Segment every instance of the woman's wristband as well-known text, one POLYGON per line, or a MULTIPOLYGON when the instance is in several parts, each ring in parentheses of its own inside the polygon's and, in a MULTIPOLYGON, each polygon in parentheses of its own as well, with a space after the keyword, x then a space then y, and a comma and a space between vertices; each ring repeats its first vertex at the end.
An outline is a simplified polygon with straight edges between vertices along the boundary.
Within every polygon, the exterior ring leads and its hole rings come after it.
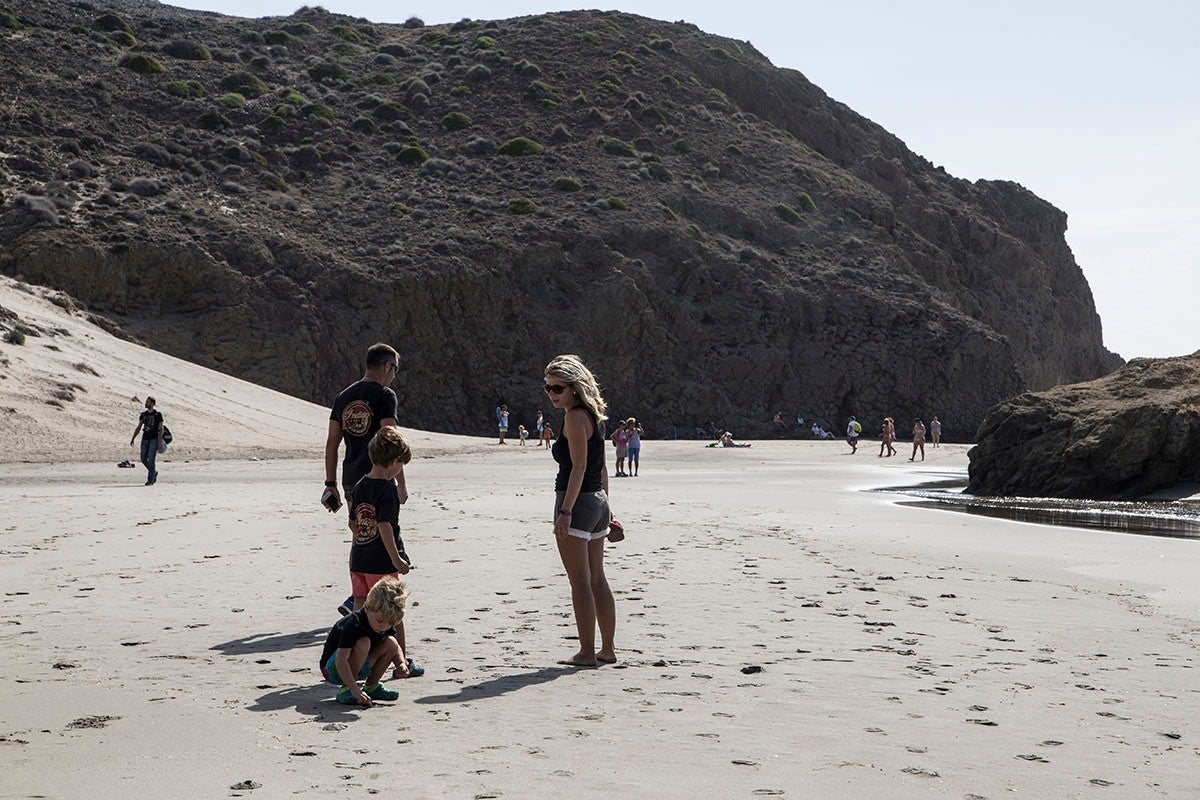
POLYGON ((335 488, 338 483, 334 480, 326 480, 323 484, 327 487, 335 488))
POLYGON ((565 516, 569 517, 572 516, 572 511, 560 508, 558 511, 558 515, 565 516))

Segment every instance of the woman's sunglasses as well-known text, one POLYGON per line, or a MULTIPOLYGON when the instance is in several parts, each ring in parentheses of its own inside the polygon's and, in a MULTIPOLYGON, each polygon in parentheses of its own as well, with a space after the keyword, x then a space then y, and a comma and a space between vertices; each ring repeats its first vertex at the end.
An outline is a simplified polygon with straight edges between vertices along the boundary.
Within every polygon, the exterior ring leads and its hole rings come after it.
POLYGON ((563 393, 568 386, 562 385, 556 385, 544 384, 543 388, 544 392, 548 394, 559 395, 563 393))

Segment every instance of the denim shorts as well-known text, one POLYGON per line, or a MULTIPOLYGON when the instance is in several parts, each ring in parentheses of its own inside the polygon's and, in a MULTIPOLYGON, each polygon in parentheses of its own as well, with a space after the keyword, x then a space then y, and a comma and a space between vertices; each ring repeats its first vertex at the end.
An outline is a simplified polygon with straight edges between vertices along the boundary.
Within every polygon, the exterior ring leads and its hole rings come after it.
MULTIPOLYGON (((606 535, 611 518, 607 495, 602 489, 592 493, 580 493, 572 510, 568 533, 572 536, 586 540, 595 540, 606 535)), ((561 507, 566 492, 556 492, 555 503, 555 515, 561 507)))
MULTIPOLYGON (((336 666, 337 651, 335 651, 329 658, 327 662, 322 669, 322 674, 329 683, 339 687, 345 685, 341 679, 336 666)), ((369 656, 364 662, 359 672, 358 677, 359 680, 364 680, 369 677, 371 664, 369 656)))

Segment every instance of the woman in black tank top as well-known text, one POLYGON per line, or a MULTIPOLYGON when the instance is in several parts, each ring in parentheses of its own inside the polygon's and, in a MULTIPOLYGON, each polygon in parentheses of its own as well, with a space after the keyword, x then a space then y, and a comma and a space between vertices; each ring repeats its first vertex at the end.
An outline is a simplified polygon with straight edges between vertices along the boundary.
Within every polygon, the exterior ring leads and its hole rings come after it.
POLYGON ((615 601, 603 570, 605 537, 612 516, 608 506, 608 476, 604 451, 605 442, 597 427, 605 417, 606 406, 593 375, 576 355, 559 355, 546 366, 544 391, 554 407, 565 411, 561 433, 551 452, 560 466, 555 485, 554 532, 560 556, 569 580, 580 645, 578 653, 558 663, 573 666, 587 667, 616 662, 614 639, 616 622, 615 601), (598 624, 601 638, 600 647, 596 648, 595 635, 598 624))

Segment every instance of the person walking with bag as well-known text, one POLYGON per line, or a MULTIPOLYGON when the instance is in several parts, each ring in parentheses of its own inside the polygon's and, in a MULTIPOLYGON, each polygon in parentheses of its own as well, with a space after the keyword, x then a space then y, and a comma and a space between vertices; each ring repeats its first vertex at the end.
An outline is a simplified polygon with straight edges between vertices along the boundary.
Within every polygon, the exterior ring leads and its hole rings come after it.
POLYGON ((145 403, 145 410, 139 416, 139 421, 130 441, 130 447, 134 446, 134 441, 140 431, 142 435, 140 454, 140 461, 147 470, 147 479, 144 485, 152 485, 156 483, 158 472, 156 468, 156 457, 159 452, 164 449, 163 434, 165 427, 162 414, 155 409, 156 401, 154 397, 148 396, 145 403))

